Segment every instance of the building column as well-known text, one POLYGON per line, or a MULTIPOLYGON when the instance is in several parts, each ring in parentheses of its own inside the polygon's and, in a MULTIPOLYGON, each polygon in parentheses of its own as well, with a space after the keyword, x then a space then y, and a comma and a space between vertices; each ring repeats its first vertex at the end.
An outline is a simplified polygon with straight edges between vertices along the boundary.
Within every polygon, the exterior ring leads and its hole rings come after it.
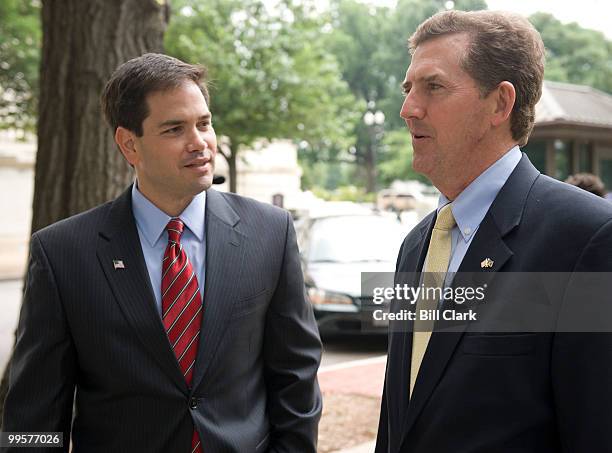
POLYGON ((575 174, 580 172, 580 155, 579 151, 580 140, 572 140, 571 144, 570 161, 570 174, 575 174))
POLYGON ((546 161, 545 170, 546 174, 551 177, 556 178, 557 174, 556 167, 556 154, 554 146, 554 139, 546 139, 546 154, 545 163, 546 161))

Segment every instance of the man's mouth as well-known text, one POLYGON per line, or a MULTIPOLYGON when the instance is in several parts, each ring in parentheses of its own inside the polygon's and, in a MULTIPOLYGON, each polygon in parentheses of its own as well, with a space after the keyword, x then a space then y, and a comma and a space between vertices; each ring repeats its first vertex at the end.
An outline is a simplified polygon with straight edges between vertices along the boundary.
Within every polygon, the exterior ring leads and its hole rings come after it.
POLYGON ((211 159, 197 159, 186 165, 184 166, 189 168, 200 167, 206 165, 210 160, 211 159))

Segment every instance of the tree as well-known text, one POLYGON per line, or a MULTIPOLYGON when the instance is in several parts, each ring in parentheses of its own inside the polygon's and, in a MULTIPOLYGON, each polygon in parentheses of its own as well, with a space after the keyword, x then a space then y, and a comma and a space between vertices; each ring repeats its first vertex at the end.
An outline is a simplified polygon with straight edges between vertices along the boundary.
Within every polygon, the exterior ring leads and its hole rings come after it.
POLYGON ((575 23, 563 24, 548 13, 535 13, 529 19, 541 35, 547 50, 547 59, 545 71, 545 79, 587 85, 612 94, 612 41, 605 38, 604 34, 598 31, 583 28, 575 23))
MULTIPOLYGON (((408 39, 416 30, 419 25, 429 17, 446 9, 446 0, 399 0, 396 8, 385 25, 382 42, 376 56, 376 65, 387 69, 385 79, 387 84, 384 97, 377 102, 379 107, 386 115, 385 127, 388 132, 385 137, 379 153, 379 179, 382 185, 387 186, 395 179, 412 180, 418 180, 429 184, 429 180, 412 169, 412 148, 404 120, 399 115, 403 99, 401 93, 401 85, 411 61, 408 45, 408 39)), ((482 0, 456 0, 453 6, 454 10, 471 11, 487 9, 486 1, 482 0)))
POLYGON ((352 124, 354 140, 353 145, 354 153, 354 161, 357 166, 357 172, 365 179, 367 192, 375 192, 376 182, 376 152, 379 134, 375 131, 373 126, 366 125, 363 119, 367 111, 377 111, 379 100, 387 96, 387 72, 385 68, 377 64, 376 57, 384 36, 384 23, 388 20, 389 12, 388 8, 375 8, 354 0, 337 0, 331 4, 331 14, 333 31, 328 39, 328 45, 340 63, 343 77, 347 82, 354 96, 362 101, 362 111, 352 124))
POLYGON ((166 37, 166 46, 168 53, 186 61, 205 64, 210 76, 211 106, 215 128, 220 139, 219 151, 228 162, 230 173, 230 191, 236 191, 236 164, 240 151, 260 139, 286 138, 307 142, 306 148, 313 150, 343 146, 343 140, 349 131, 347 125, 354 114, 354 100, 341 78, 335 59, 325 48, 321 39, 322 25, 305 4, 294 4, 289 0, 280 2, 274 15, 258 0, 210 0, 205 5, 198 1, 182 0, 175 3, 177 13, 170 25, 166 37))
POLYGON ((3 0, 0 5, 0 129, 12 129, 23 133, 35 131, 36 105, 38 97, 38 65, 40 57, 40 50, 41 30, 39 21, 40 7, 40 2, 33 0, 3 0))
POLYGON ((416 172, 412 167, 413 155, 413 150, 410 135, 405 129, 397 129, 387 134, 384 139, 383 146, 386 150, 382 155, 379 165, 379 177, 383 186, 389 186, 394 180, 417 180, 430 185, 431 183, 426 176, 416 172))
MULTIPOLYGON (((132 179, 131 171, 115 146, 112 134, 102 118, 99 105, 99 96, 106 81, 117 66, 125 61, 148 51, 160 51, 166 22, 166 9, 161 2, 154 0, 48 0, 42 2, 42 34, 43 38, 40 85, 40 97, 38 127, 38 146, 35 173, 32 232, 61 219, 85 210, 117 196, 132 179)), ((9 365, 5 371, 0 388, 0 402, 3 403, 7 388, 7 372, 9 365)))
MULTIPOLYGON (((404 122, 399 116, 402 101, 400 84, 410 63, 407 41, 418 25, 430 16, 445 9, 445 0, 399 0, 395 9, 379 8, 368 6, 356 0, 336 0, 331 4, 332 24, 333 30, 328 45, 339 61, 343 77, 349 85, 354 95, 363 102, 364 107, 358 120, 353 123, 354 135, 355 162, 359 169, 363 169, 368 193, 375 190, 376 180, 383 183, 387 181, 376 174, 385 171, 378 163, 392 160, 402 153, 393 146, 400 146, 396 140, 390 140, 381 147, 380 133, 364 123, 363 118, 367 111, 381 111, 385 114, 384 133, 406 128, 404 122), (384 152, 391 152, 392 157, 385 157, 384 152)), ((487 5, 483 0, 457 0, 453 8, 463 10, 475 10, 486 9, 487 5)))

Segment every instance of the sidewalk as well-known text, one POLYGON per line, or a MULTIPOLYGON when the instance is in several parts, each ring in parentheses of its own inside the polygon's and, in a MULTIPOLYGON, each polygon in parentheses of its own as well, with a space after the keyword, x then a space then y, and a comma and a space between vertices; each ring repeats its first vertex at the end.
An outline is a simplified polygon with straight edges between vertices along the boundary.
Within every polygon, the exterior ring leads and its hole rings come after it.
POLYGON ((32 213, 32 204, 34 184, 33 158, 29 154, 31 150, 25 149, 23 144, 11 144, 16 147, 12 155, 7 150, 7 145, 0 140, 0 161, 8 156, 19 162, 23 159, 30 159, 23 165, 0 165, 0 192, 4 193, 0 201, 0 210, 4 213, 6 218, 0 224, 0 281, 22 279, 24 275, 28 251, 32 213))
POLYGON ((318 375, 319 383, 323 392, 347 394, 355 394, 380 398, 382 394, 384 382, 384 374, 386 362, 386 356, 371 358, 340 363, 320 368, 318 375))
POLYGON ((24 277, 28 252, 29 238, 23 237, 23 235, 0 235, 0 281, 13 280, 19 280, 24 277))
POLYGON ((375 445, 375 441, 371 441, 373 442, 368 442, 351 448, 345 449, 337 452, 339 453, 373 453, 374 451, 375 445))
POLYGON ((377 357, 341 363, 320 368, 318 377, 324 400, 324 407, 319 432, 319 453, 370 453, 374 451, 386 362, 386 356, 377 357))

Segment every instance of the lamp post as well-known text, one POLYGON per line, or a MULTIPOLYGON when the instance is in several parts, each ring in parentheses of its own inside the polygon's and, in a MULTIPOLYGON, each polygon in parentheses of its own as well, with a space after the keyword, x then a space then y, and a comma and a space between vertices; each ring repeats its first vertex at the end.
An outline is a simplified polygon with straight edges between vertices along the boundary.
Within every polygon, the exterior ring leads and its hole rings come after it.
POLYGON ((368 128, 369 136, 370 136, 369 155, 366 159, 369 165, 367 169, 368 175, 368 192, 376 192, 377 178, 376 158, 378 145, 383 132, 383 125, 385 120, 385 116, 383 112, 379 110, 374 111, 368 110, 364 115, 363 119, 365 124, 368 128))

